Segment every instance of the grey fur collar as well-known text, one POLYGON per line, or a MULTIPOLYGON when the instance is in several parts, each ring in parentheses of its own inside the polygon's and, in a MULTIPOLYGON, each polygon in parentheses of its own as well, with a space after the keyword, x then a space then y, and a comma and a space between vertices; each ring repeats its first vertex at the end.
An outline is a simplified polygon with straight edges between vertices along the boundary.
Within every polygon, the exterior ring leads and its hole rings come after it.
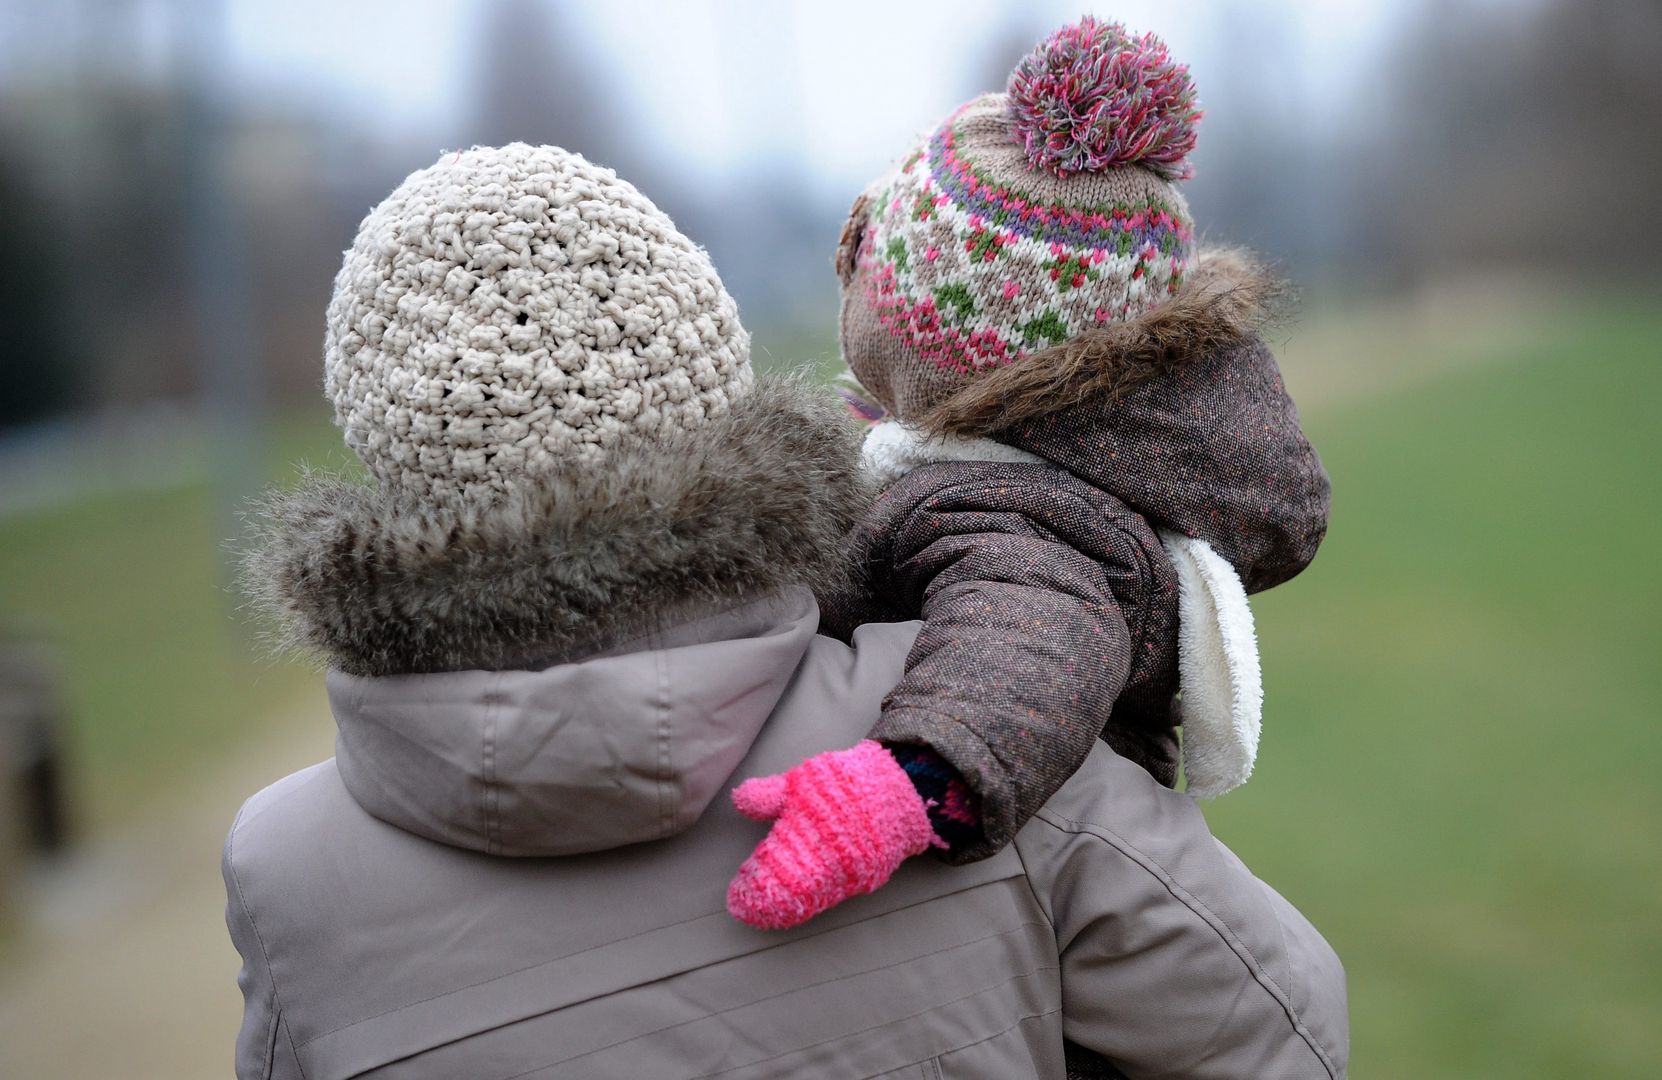
POLYGON ((843 571, 840 540, 870 503, 871 489, 859 466, 858 434, 835 397, 798 379, 763 379, 725 416, 699 431, 617 448, 601 466, 550 478, 536 489, 485 504, 438 508, 381 488, 330 478, 308 477, 299 489, 268 495, 257 510, 257 541, 244 560, 242 581, 255 602, 280 628, 279 645, 312 654, 353 675, 534 667, 599 651, 674 622, 753 600, 796 583, 827 589, 843 571))

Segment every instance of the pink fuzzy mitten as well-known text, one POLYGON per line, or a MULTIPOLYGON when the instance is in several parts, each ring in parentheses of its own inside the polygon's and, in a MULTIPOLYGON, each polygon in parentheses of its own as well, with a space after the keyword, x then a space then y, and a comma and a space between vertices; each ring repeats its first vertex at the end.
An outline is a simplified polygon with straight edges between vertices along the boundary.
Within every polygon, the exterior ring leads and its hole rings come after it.
POLYGON ((935 840, 925 803, 893 755, 876 741, 864 740, 852 748, 822 753, 781 774, 746 780, 731 793, 737 810, 756 821, 775 821, 771 831, 740 868, 728 887, 727 908, 735 917, 756 928, 781 929, 797 926, 849 897, 880 888, 905 859, 928 849, 935 840))

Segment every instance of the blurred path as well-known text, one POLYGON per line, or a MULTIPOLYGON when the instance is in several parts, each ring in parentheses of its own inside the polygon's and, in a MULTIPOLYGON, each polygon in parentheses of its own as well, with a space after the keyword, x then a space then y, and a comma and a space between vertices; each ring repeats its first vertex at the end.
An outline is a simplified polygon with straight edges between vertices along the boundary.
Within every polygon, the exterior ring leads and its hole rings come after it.
POLYGON ((34 875, 25 888, 26 936, 0 971, 0 1076, 13 1080, 88 1080, 113 1076, 133 1080, 220 1080, 231 1075, 234 1040, 241 1016, 241 997, 235 983, 239 962, 224 926, 224 894, 218 865, 224 837, 240 803, 262 786, 333 753, 333 729, 319 688, 305 708, 261 721, 266 731, 189 789, 164 799, 141 819, 104 834, 70 858, 34 875))

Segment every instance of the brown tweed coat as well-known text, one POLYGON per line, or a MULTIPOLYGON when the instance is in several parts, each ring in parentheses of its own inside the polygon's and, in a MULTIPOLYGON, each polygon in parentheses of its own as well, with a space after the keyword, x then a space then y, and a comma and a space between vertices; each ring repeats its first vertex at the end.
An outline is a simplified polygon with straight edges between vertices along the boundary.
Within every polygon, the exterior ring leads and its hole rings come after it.
POLYGON ((939 404, 918 422, 933 434, 988 437, 1044 458, 1047 464, 965 461, 924 464, 891 483, 850 535, 850 545, 861 574, 855 585, 822 598, 825 631, 845 637, 862 622, 921 617, 926 622, 872 737, 894 742, 927 744, 956 767, 981 800, 984 843, 954 853, 954 862, 981 859, 999 850, 1081 764, 1098 736, 1170 787, 1176 783, 1177 579, 1154 526, 1202 538, 1233 565, 1250 592, 1294 577, 1313 557, 1326 529, 1329 479, 1303 433, 1272 354, 1256 333, 1267 284, 1251 263, 1227 255, 1215 261, 1176 300, 1096 341, 1073 342, 1004 368, 939 404))

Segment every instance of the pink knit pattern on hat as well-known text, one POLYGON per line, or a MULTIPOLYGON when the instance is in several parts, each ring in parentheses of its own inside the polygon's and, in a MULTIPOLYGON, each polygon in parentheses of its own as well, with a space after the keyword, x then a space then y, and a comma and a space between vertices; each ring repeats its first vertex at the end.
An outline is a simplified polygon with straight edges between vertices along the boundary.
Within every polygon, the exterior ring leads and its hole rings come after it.
POLYGON ((924 804, 912 782, 890 752, 873 740, 864 740, 852 748, 820 754, 781 774, 746 780, 731 793, 736 809, 756 821, 774 821, 773 828, 732 879, 727 894, 728 911, 746 924, 763 929, 784 929, 798 925, 850 897, 882 886, 905 859, 929 849, 935 836, 924 804))

